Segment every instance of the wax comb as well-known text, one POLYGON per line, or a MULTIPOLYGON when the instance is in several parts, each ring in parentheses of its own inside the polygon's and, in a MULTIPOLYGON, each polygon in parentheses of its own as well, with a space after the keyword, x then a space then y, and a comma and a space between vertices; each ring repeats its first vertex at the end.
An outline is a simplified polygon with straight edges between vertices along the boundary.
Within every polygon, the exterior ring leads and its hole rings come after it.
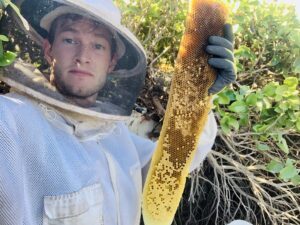
POLYGON ((175 71, 172 80, 168 103, 166 111, 163 125, 157 147, 154 153, 144 188, 143 193, 143 217, 145 225, 170 225, 172 222, 181 198, 185 185, 186 180, 192 160, 197 148, 200 135, 204 127, 209 112, 211 108, 211 97, 208 93, 209 87, 213 84, 216 77, 216 73, 214 69, 209 66, 207 62, 209 57, 205 50, 209 36, 214 35, 223 35, 224 25, 228 17, 228 8, 218 0, 191 0, 189 4, 189 10, 186 22, 186 29, 182 38, 175 66, 175 71))

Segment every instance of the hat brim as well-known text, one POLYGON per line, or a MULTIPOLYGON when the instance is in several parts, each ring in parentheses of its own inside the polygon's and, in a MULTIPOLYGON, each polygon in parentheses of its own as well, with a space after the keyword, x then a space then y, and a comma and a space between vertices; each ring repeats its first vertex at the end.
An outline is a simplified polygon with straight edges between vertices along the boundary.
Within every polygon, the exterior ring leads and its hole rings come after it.
MULTIPOLYGON (((40 22, 40 26, 48 32, 49 32, 51 25, 55 19, 63 15, 68 14, 76 14, 93 20, 97 19, 93 17, 83 11, 73 7, 67 6, 60 6, 55 9, 51 11, 42 18, 40 22)), ((116 51, 117 59, 119 59, 125 54, 126 48, 115 29, 111 28, 111 27, 106 25, 106 26, 110 32, 111 32, 116 43, 116 51)))
MULTIPOLYGON (((51 1, 51 5, 49 1, 37 0, 25 0, 20 3, 21 12, 30 25, 32 29, 28 31, 29 35, 34 36, 38 35, 40 37, 34 39, 42 40, 46 37, 50 26, 54 19, 63 14, 72 13, 82 15, 105 24, 110 30, 113 30, 117 37, 118 61, 114 71, 109 75, 114 76, 130 77, 136 75, 139 73, 145 73, 146 67, 146 55, 142 46, 135 36, 125 27, 120 23, 114 21, 110 21, 108 16, 103 12, 100 13, 92 8, 84 5, 84 1, 51 1)), ((37 43, 42 46, 44 43, 37 43)))

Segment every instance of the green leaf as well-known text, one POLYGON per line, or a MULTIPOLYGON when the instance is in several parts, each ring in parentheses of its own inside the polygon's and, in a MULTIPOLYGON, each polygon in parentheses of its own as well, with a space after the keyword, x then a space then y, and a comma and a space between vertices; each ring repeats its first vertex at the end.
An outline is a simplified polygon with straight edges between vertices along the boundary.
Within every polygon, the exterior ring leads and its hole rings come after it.
POLYGON ((8 42, 9 41, 8 37, 4 35, 0 35, 0 41, 8 42))
POLYGON ((224 93, 222 92, 218 94, 218 99, 217 99, 219 104, 221 104, 226 105, 230 103, 230 98, 224 93))
MULTIPOLYGON (((291 122, 295 123, 295 121, 296 123, 298 118, 297 114, 292 111, 288 111, 287 113, 289 118, 290 118, 291 122)), ((298 112, 300 113, 300 111, 298 112)), ((300 116, 300 114, 298 115, 300 116)))
POLYGON ((275 92, 276 94, 281 96, 285 95, 285 94, 288 90, 288 86, 286 85, 282 85, 277 87, 275 92))
POLYGON ((275 112, 277 112, 279 114, 283 113, 282 109, 277 105, 275 108, 275 112))
POLYGON ((287 101, 283 101, 283 102, 278 105, 278 106, 281 110, 281 112, 284 112, 288 110, 289 109, 289 105, 288 105, 287 101))
POLYGON ((289 154, 289 148, 287 144, 286 143, 286 142, 282 143, 277 143, 278 146, 284 153, 289 154))
POLYGON ((237 120, 231 117, 230 117, 227 122, 229 126, 233 127, 235 130, 239 130, 239 124, 237 120))
POLYGON ((232 117, 233 116, 228 115, 228 112, 221 120, 220 122, 222 130, 227 134, 230 132, 230 127, 234 128, 236 130, 240 129, 239 128, 239 124, 236 118, 232 117))
POLYGON ((230 133, 230 129, 228 125, 225 123, 221 123, 221 128, 225 134, 229 134, 230 133))
POLYGON ((246 100, 246 104, 250 106, 252 106, 256 105, 257 101, 257 99, 258 99, 256 94, 255 93, 251 93, 251 94, 247 96, 246 100))
POLYGON ((236 101, 244 101, 244 98, 245 96, 241 94, 236 93, 238 94, 234 95, 236 96, 236 101))
POLYGON ((228 108, 230 111, 238 113, 244 113, 248 111, 248 108, 245 102, 243 101, 237 101, 233 103, 232 103, 228 108))
POLYGON ((287 102, 289 109, 296 110, 296 111, 299 110, 300 106, 300 99, 299 95, 298 97, 299 93, 296 94, 295 92, 295 95, 292 95, 288 97, 286 102, 287 102))
POLYGON ((245 85, 244 85, 240 87, 239 91, 240 95, 245 95, 249 93, 250 91, 250 87, 245 85))
POLYGON ((251 49, 246 46, 243 45, 238 48, 240 49, 237 49, 234 53, 235 57, 239 58, 248 59, 252 61, 252 62, 256 59, 256 55, 251 51, 251 49))
POLYGON ((262 133, 269 127, 267 125, 261 124, 257 124, 253 126, 253 130, 257 133, 262 133))
POLYGON ((264 107, 263 101, 257 101, 256 106, 259 111, 262 111, 263 109, 263 105, 264 107))
POLYGON ((288 166, 289 165, 293 165, 295 162, 295 160, 288 158, 286 161, 285 165, 288 166))
POLYGON ((264 105, 266 109, 268 109, 272 108, 272 105, 269 99, 270 98, 264 98, 262 99, 264 104, 264 105))
POLYGON ((291 183, 292 181, 293 185, 299 185, 300 183, 300 176, 298 175, 295 176, 291 178, 291 183))
POLYGON ((293 67, 296 73, 300 73, 300 56, 299 58, 298 56, 294 62, 293 67))
POLYGON ((296 88, 298 85, 298 79, 295 77, 288 77, 284 80, 284 84, 290 88, 290 89, 295 90, 296 90, 296 88))
POLYGON ((247 126, 249 122, 249 114, 247 113, 240 113, 239 116, 240 119, 239 122, 241 126, 247 126))
POLYGON ((259 143, 259 144, 256 145, 256 148, 261 151, 269 151, 270 149, 270 147, 268 145, 259 143))
POLYGON ((7 51, 6 53, 5 51, 3 58, 6 58, 8 60, 15 60, 15 59, 17 56, 17 54, 13 52, 9 51, 7 51))
POLYGON ((283 96, 281 95, 277 95, 276 94, 275 99, 276 102, 280 102, 283 98, 283 96))
POLYGON ((285 153, 288 154, 289 152, 289 148, 285 139, 286 138, 284 138, 281 136, 279 136, 279 143, 276 143, 279 148, 285 153))
POLYGON ((297 174, 298 176, 298 174, 297 170, 294 165, 289 165, 285 167, 281 170, 280 171, 279 177, 285 181, 287 181, 296 176, 297 174))
POLYGON ((284 165, 282 163, 275 160, 273 160, 269 163, 268 163, 266 167, 267 171, 274 173, 277 173, 281 171, 284 167, 284 165))
POLYGON ((7 52, 6 51, 0 59, 0 66, 7 66, 11 64, 15 59, 17 55, 15 53, 8 51, 7 52))
POLYGON ((230 101, 235 101, 236 99, 236 95, 234 91, 229 89, 230 90, 226 90, 221 93, 223 93, 230 98, 230 101))
POLYGON ((237 69, 237 71, 238 73, 245 70, 244 66, 240 63, 238 62, 236 62, 236 65, 235 65, 237 69))
POLYGON ((266 85, 263 89, 263 94, 269 97, 274 97, 276 88, 277 88, 278 84, 276 83, 270 83, 266 85))

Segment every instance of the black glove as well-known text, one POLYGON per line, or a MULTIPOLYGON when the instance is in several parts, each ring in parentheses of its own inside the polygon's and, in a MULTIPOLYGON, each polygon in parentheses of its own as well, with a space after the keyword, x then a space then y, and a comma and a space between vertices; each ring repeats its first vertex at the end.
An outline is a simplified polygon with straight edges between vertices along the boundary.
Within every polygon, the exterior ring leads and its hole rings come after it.
POLYGON ((213 85, 209 88, 208 93, 213 94, 218 93, 227 85, 235 81, 236 79, 236 70, 235 66, 234 61, 233 47, 234 37, 231 24, 225 24, 224 29, 224 37, 214 36, 210 36, 208 41, 209 45, 206 48, 206 52, 214 56, 208 60, 208 64, 217 70, 217 76, 215 81, 213 85))

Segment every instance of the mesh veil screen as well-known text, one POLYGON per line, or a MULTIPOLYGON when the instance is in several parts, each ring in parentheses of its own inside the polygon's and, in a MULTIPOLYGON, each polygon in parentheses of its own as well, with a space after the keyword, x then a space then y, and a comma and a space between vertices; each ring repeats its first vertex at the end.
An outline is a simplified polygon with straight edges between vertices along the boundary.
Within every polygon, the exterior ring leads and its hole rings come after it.
POLYGON ((167 225, 171 224, 180 200, 193 156, 197 148, 199 137, 204 127, 208 113, 211 107, 210 102, 211 97, 208 94, 209 87, 213 84, 216 75, 214 70, 206 63, 209 57, 204 50, 209 36, 214 35, 222 35, 224 26, 228 16, 228 10, 223 4, 216 0, 191 0, 189 11, 186 23, 186 29, 181 41, 179 52, 177 58, 175 72, 171 86, 170 96, 158 145, 153 157, 144 189, 143 198, 143 216, 145 225, 167 225))

